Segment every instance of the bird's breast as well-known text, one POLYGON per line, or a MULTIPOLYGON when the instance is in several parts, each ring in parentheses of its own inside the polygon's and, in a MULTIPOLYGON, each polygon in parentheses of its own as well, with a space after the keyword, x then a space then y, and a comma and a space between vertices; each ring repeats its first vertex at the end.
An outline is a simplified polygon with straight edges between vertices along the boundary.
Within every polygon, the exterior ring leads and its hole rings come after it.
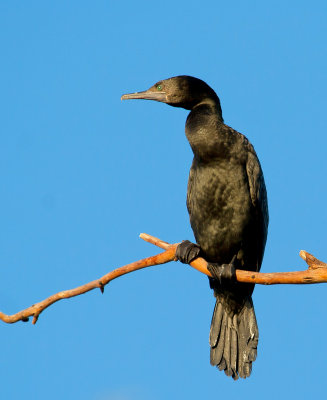
POLYGON ((248 180, 245 167, 237 162, 220 161, 204 164, 194 162, 191 172, 188 188, 188 207, 191 225, 197 241, 206 255, 209 261, 222 262, 226 263, 230 262, 229 258, 238 251, 247 233, 251 230, 252 217, 252 206, 249 189, 248 180))

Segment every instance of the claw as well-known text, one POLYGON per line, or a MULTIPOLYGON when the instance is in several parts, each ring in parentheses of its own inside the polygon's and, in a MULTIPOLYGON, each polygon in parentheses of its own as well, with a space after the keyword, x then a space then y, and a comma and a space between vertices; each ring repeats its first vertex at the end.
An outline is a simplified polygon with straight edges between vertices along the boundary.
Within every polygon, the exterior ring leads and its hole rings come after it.
POLYGON ((176 257, 179 261, 183 263, 188 264, 198 257, 200 252, 200 246, 191 242, 187 240, 186 240, 179 244, 176 250, 176 257))

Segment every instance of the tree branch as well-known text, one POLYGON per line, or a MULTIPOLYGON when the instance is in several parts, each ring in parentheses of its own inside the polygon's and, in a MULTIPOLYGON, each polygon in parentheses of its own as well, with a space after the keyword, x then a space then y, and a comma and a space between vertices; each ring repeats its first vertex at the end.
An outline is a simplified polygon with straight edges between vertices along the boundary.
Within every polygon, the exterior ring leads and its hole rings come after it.
MULTIPOLYGON (((261 284, 265 285, 280 284, 297 284, 322 283, 327 282, 327 264, 317 259, 309 253, 301 249, 299 256, 308 264, 308 269, 304 271, 281 272, 271 273, 264 273, 240 270, 236 270, 236 277, 238 282, 261 284)), ((207 263, 203 258, 199 257, 190 263, 192 267, 205 274, 210 277, 211 275, 207 268, 207 263)), ((155 238, 147 234, 143 233, 139 236, 144 240, 164 249, 169 249, 170 244, 159 239, 155 238)))
MULTIPOLYGON (((165 249, 163 253, 140 260, 113 270, 100 278, 75 288, 59 292, 15 314, 10 315, 0 312, 0 318, 3 322, 10 323, 14 323, 20 321, 28 322, 29 317, 33 316, 33 325, 37 322, 39 315, 47 308, 51 305, 60 300, 77 296, 97 288, 103 293, 105 286, 111 281, 121 276, 134 271, 151 266, 163 264, 175 260, 175 255, 176 249, 179 243, 170 244, 143 232, 140 236, 142 239, 159 247, 165 249)), ((302 250, 299 255, 308 263, 308 269, 304 271, 285 272, 273 273, 263 273, 239 270, 236 270, 236 275, 237 281, 242 282, 261 284, 267 285, 276 284, 297 284, 320 283, 327 282, 327 264, 322 262, 307 252, 302 250)), ((207 263, 204 259, 200 257, 190 263, 192 267, 205 274, 210 277, 211 275, 207 268, 207 263)))

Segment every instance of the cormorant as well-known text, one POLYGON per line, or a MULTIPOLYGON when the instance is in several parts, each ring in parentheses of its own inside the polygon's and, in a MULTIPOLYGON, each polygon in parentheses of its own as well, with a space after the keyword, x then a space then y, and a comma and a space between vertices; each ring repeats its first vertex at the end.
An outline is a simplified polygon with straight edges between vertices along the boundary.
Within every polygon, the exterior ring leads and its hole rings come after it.
POLYGON ((253 284, 240 283, 236 281, 235 268, 259 272, 261 266, 266 242, 268 223, 268 210, 266 188, 260 163, 253 147, 245 136, 224 124, 220 101, 215 91, 202 80, 189 76, 176 76, 156 83, 146 91, 123 95, 121 99, 148 99, 191 110, 186 121, 185 133, 194 154, 193 162, 190 170, 187 193, 187 206, 191 224, 197 244, 185 240, 180 244, 176 252, 178 260, 187 263, 200 255, 210 263, 208 268, 214 278, 209 278, 216 300, 210 331, 210 363, 235 379, 239 377, 246 378, 251 374, 252 363, 257 357, 258 329, 251 296, 254 288, 253 284))

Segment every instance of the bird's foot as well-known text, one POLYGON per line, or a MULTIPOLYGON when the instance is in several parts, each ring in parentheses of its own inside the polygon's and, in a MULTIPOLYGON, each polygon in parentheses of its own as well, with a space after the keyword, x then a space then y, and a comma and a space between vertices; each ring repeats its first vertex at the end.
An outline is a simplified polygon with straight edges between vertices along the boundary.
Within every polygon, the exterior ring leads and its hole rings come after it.
POLYGON ((185 240, 179 244, 176 250, 176 255, 175 253, 177 260, 178 260, 183 263, 188 264, 192 261, 199 256, 200 250, 200 246, 191 242, 187 240, 185 240))
POLYGON ((220 284, 229 282, 236 281, 236 256, 234 256, 230 264, 224 264, 208 263, 208 264, 207 268, 212 275, 213 278, 217 280, 220 284))

